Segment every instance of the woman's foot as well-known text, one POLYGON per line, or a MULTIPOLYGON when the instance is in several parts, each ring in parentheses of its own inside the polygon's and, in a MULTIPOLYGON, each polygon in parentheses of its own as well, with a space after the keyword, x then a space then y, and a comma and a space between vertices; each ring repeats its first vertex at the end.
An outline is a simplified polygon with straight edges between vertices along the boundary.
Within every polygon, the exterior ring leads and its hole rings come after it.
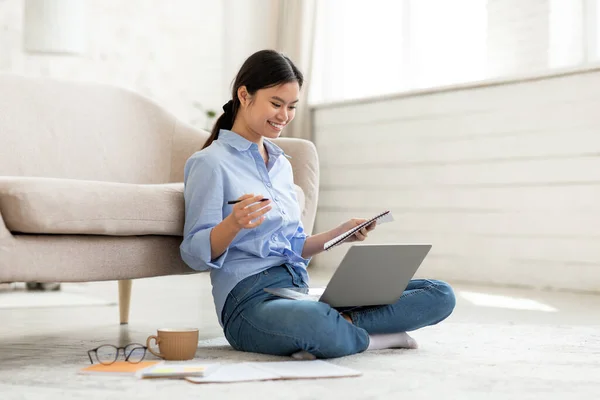
MULTIPOLYGON (((392 348, 418 349, 418 344, 415 339, 410 336, 405 332, 399 332, 401 333, 385 334, 379 334, 369 335, 370 341, 367 350, 378 350, 392 348)), ((305 351, 299 351, 299 352, 292 354, 291 357, 297 360, 313 360, 317 358, 315 356, 305 351)))
POLYGON ((391 348, 396 348, 417 349, 418 345, 415 339, 414 339, 405 332, 399 332, 401 333, 383 334, 377 334, 369 335, 370 341, 369 345, 367 350, 377 350, 391 348))
POLYGON ((316 358, 315 356, 305 351, 301 351, 291 355, 292 358, 299 360, 315 360, 316 358))

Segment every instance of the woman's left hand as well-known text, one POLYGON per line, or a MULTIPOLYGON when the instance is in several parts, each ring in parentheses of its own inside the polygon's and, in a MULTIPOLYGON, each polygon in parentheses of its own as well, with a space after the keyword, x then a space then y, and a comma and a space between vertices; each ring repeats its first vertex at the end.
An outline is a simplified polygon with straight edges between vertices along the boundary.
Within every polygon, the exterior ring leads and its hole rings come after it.
MULTIPOLYGON (((347 242, 364 241, 367 237, 369 232, 376 228, 376 220, 374 222, 364 227, 349 238, 345 241, 347 242)), ((367 219, 361 218, 353 218, 340 226, 340 232, 346 232, 367 221, 367 219)))

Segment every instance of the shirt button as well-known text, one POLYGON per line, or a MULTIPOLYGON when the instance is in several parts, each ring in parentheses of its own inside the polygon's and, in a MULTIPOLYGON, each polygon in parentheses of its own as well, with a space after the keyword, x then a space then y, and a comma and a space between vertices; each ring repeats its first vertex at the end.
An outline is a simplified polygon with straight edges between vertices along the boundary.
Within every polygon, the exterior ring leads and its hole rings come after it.
POLYGON ((267 182, 266 185, 266 186, 270 188, 271 187, 271 183, 267 182))
POLYGON ((276 242, 277 240, 277 235, 275 234, 273 234, 271 239, 272 239, 273 242, 276 242))
POLYGON ((283 210, 281 211, 284 216, 286 214, 285 210, 283 210))

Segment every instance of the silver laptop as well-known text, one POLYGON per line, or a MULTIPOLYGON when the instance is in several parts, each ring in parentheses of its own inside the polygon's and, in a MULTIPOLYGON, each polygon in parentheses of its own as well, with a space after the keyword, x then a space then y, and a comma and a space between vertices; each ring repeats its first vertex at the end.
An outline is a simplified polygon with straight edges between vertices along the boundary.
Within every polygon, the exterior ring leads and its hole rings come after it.
POLYGON ((317 301, 326 303, 333 307, 351 307, 393 304, 400 298, 407 286, 431 248, 431 244, 357 244, 351 246, 325 288, 265 288, 264 290, 272 294, 289 299, 317 301))

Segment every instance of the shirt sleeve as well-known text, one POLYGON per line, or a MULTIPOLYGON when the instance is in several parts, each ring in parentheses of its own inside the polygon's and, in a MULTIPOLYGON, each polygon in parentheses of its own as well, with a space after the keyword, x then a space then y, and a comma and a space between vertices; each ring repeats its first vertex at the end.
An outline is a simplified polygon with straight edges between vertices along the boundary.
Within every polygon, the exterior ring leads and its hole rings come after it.
POLYGON ((224 196, 222 175, 218 167, 213 166, 204 158, 199 157, 188 160, 185 167, 184 176, 185 221, 184 225, 183 240, 180 246, 180 252, 183 260, 193 269, 199 271, 205 271, 211 268, 221 268, 228 252, 227 250, 215 260, 211 259, 211 248, 210 235, 213 228, 223 220, 223 202, 224 196))

